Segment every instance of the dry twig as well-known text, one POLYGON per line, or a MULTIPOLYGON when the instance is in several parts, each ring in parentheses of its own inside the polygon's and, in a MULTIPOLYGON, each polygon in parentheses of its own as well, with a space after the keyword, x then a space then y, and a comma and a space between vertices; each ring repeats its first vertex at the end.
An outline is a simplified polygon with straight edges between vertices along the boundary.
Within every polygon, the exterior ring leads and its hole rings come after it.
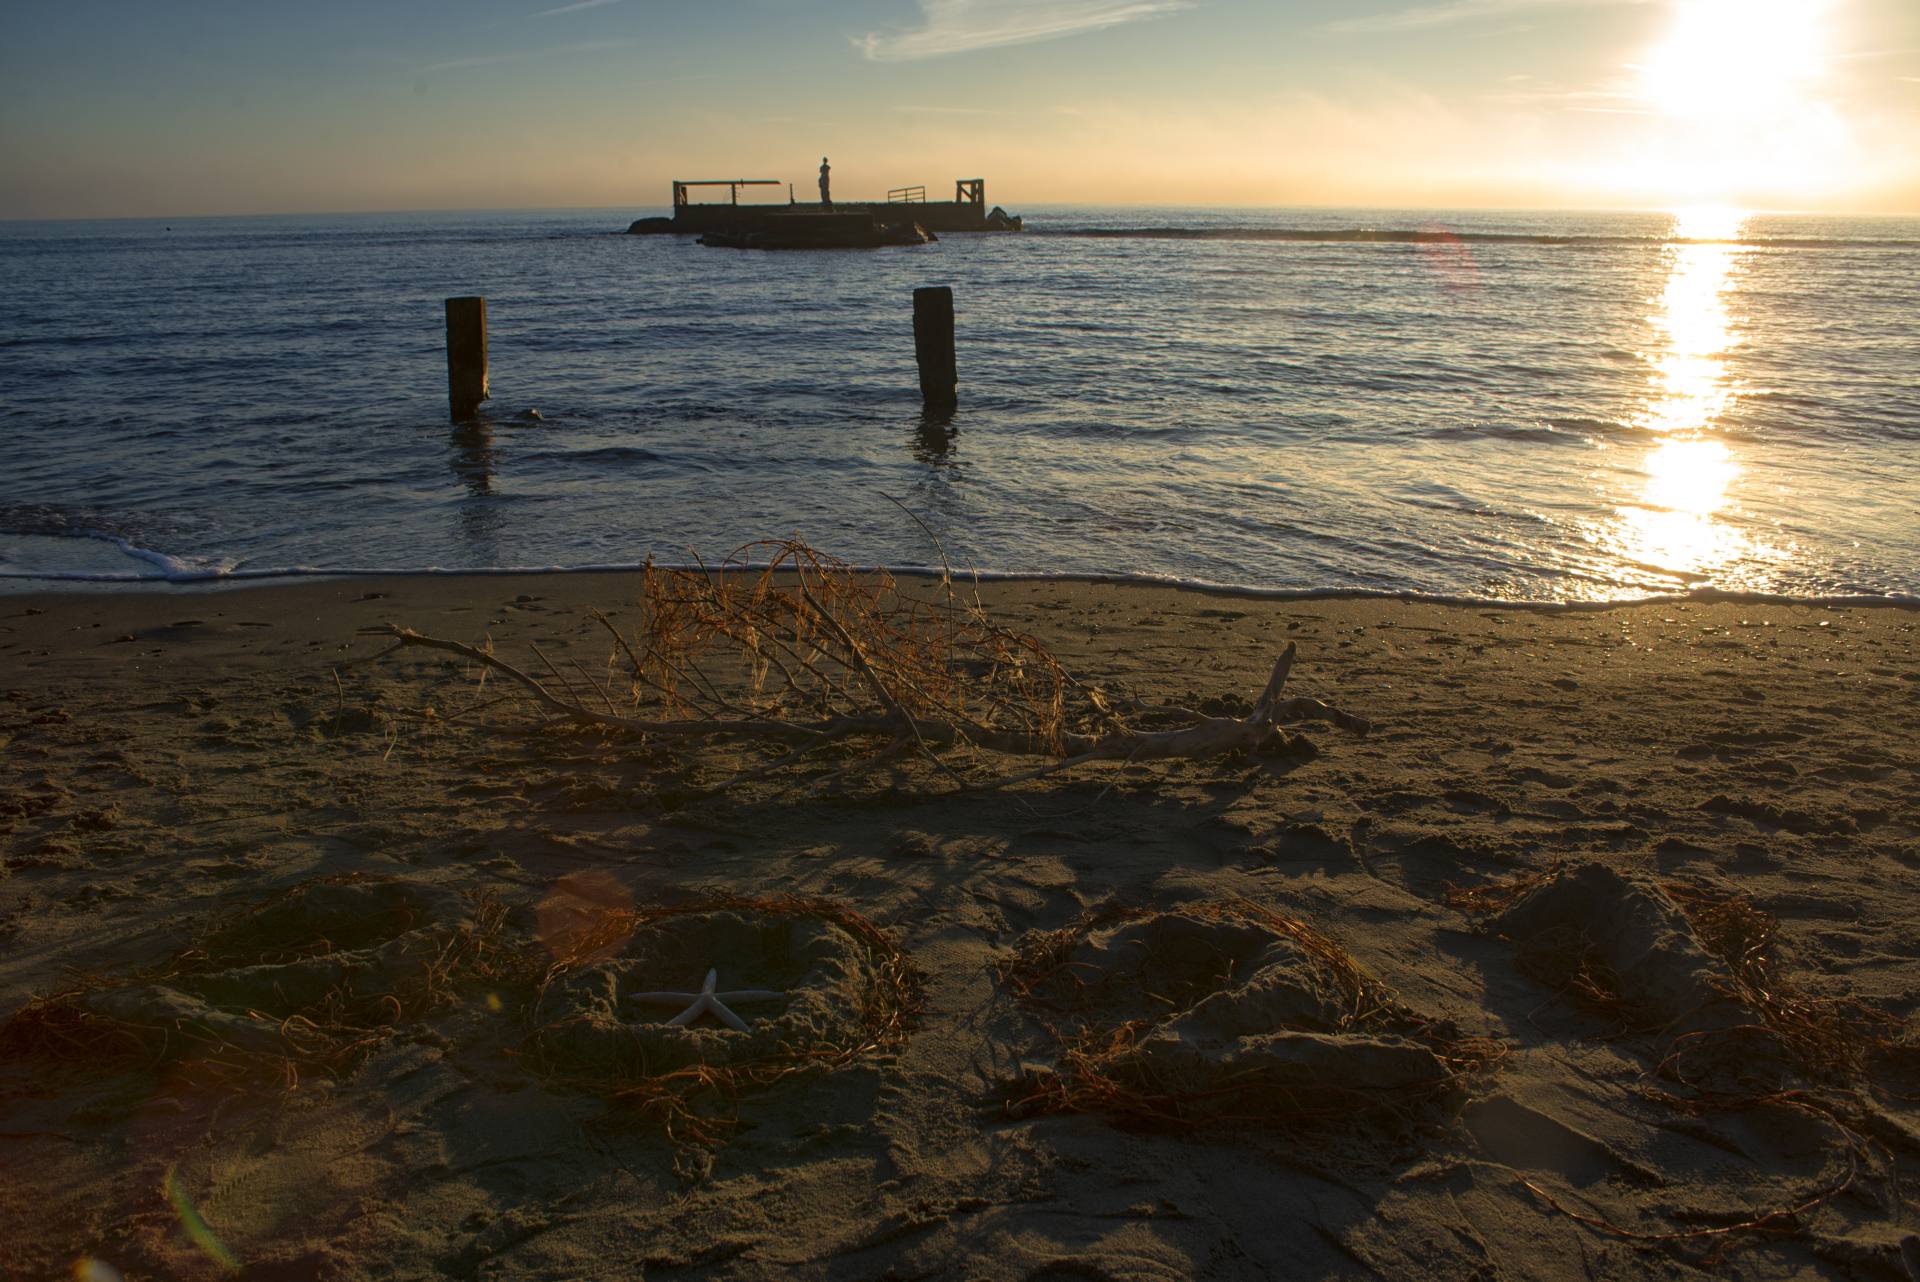
POLYGON ((421 648, 451 653, 511 680, 543 713, 584 725, 689 744, 727 739, 780 748, 778 759, 725 781, 762 778, 805 759, 814 747, 859 739, 876 743, 875 758, 842 768, 851 775, 909 745, 962 788, 1004 788, 1089 762, 1211 758, 1236 752, 1261 753, 1285 747, 1284 724, 1318 720, 1364 735, 1370 723, 1313 698, 1281 696, 1297 652, 1289 643, 1252 710, 1244 717, 1212 716, 1179 707, 1142 708, 1151 725, 1130 725, 1099 689, 1073 678, 1039 639, 993 623, 978 603, 957 599, 948 573, 936 598, 908 595, 887 573, 862 571, 791 539, 748 544, 717 569, 642 569, 639 628, 630 639, 597 611, 628 671, 628 709, 590 707, 540 651, 555 685, 481 647, 388 625, 396 649, 421 648), (967 756, 981 753, 1049 758, 1047 765, 971 781, 959 772, 967 756))

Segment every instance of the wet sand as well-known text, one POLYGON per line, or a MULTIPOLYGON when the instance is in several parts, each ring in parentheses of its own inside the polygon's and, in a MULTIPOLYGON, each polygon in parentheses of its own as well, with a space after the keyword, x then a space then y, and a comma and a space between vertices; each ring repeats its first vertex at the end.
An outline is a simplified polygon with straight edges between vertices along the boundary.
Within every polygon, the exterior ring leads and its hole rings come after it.
MULTIPOLYGON (((1366 738, 1315 725, 1288 758, 1095 765, 1006 793, 962 795, 920 763, 831 794, 755 781, 708 798, 688 792, 754 759, 679 754, 594 733, 540 728, 524 704, 484 702, 461 665, 414 653, 350 667, 385 644, 360 630, 384 622, 603 671, 608 641, 587 611, 631 603, 627 576, 340 580, 212 592, 0 597, 0 1019, 78 981, 160 1027, 186 991, 267 1038, 294 1038, 290 969, 245 976, 215 928, 315 883, 357 886, 297 967, 353 950, 374 970, 419 955, 391 941, 491 902, 502 947, 553 945, 555 902, 648 912, 704 895, 814 897, 878 926, 910 970, 918 1010, 897 1037, 815 1022, 850 1052, 699 1106, 724 1124, 716 1143, 675 1145, 637 1108, 556 1069, 561 1052, 538 1038, 555 1001, 472 953, 350 1055, 271 1080, 219 1085, 178 1041, 145 1041, 138 1056, 9 1050, 0 1065, 0 1275, 49 1278, 92 1256, 133 1277, 712 1277, 937 1278, 1902 1276, 1919 1265, 1914 1094, 1912 1013, 1920 994, 1920 613, 1902 609, 1689 602, 1564 612, 1358 599, 1271 601, 1136 586, 1041 582, 986 585, 989 610, 1046 641, 1076 674, 1154 701, 1243 708, 1288 640, 1301 649, 1289 692, 1319 696, 1376 723, 1366 738), (1094 1010, 1022 997, 1009 969, 1022 945, 1113 901, 1163 914, 1176 1008, 1272 963, 1266 992, 1313 1000, 1330 973, 1218 905, 1282 916, 1341 948, 1404 1016, 1390 1029, 1367 1015, 1312 1044, 1342 1076, 1427 1039, 1499 1046, 1443 1090, 1347 1110, 1290 1087, 1172 1127, 1044 1108, 1064 1060, 1052 1030, 1140 1017, 1138 983, 1094 1010), (1894 1050, 1821 1075, 1796 1062, 1773 1098, 1708 1101, 1661 1064, 1693 1024, 1649 1018, 1636 993, 1729 983, 1672 909, 1596 899, 1583 932, 1675 926, 1656 946, 1609 954, 1611 1009, 1458 894, 1592 863, 1640 888, 1677 884, 1778 918, 1770 973, 1807 999, 1850 999, 1887 1013, 1894 1050)), ((723 971, 721 988, 869 984, 877 959, 811 919, 772 944, 751 907, 664 920, 695 932, 646 956, 789 967, 770 982, 723 971)), ((1254 996, 1228 994, 1210 1090, 1279 1045, 1246 1024, 1254 996)), ((647 1042, 652 1057, 741 1046, 711 1024, 692 1042, 647 1042)), ((1102 926, 1071 956, 1094 968, 1130 944, 1102 926)), ((1128 1061, 1150 1087, 1195 1066, 1172 1059, 1128 1061)), ((697 990, 701 976, 676 972, 610 984, 697 990)))

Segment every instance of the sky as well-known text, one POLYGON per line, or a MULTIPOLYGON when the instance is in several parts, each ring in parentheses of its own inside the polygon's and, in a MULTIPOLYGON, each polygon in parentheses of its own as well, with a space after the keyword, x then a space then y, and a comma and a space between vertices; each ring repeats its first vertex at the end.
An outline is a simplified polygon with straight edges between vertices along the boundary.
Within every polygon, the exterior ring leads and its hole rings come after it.
POLYGON ((937 198, 958 177, 986 176, 990 200, 1017 212, 1022 203, 1619 209, 1714 204, 1756 209, 1920 213, 1920 3, 1915 0, 697 0, 5 0, 0 76, 0 219, 601 206, 644 212, 666 205, 672 178, 781 178, 806 198, 822 153, 833 157, 836 196, 877 199, 890 187, 924 183, 937 198))

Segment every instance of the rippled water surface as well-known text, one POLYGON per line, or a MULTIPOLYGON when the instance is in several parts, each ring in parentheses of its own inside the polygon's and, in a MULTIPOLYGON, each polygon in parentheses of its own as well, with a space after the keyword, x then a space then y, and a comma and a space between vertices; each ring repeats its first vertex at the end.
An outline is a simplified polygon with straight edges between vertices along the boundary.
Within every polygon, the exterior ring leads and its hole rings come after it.
POLYGON ((718 556, 758 536, 794 534, 860 563, 925 564, 937 559, 921 519, 958 564, 990 570, 1149 574, 1258 588, 1403 590, 1500 598, 1605 599, 1707 586, 1805 595, 1920 593, 1920 220, 1707 216, 1026 208, 1029 232, 867 252, 771 253, 706 249, 685 238, 608 235, 645 210, 0 224, 0 367, 8 463, 0 472, 0 575, 173 577, 286 570, 569 567, 718 556), (911 288, 948 283, 957 291, 962 407, 948 426, 922 420, 911 348, 911 288), (442 298, 469 292, 489 297, 494 398, 475 428, 447 423, 442 298))

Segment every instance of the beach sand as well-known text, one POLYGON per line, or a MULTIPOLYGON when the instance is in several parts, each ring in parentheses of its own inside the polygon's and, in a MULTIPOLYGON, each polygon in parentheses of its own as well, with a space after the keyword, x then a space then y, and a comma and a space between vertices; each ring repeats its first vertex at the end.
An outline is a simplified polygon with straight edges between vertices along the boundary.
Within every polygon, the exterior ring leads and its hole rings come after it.
MULTIPOLYGON (((959 795, 923 764, 829 794, 755 781, 703 799, 683 788, 741 766, 584 731, 543 729, 519 702, 449 719, 485 698, 459 662, 421 653, 345 668, 384 645, 360 630, 386 622, 603 672, 608 644, 588 609, 629 610, 631 576, 375 578, 195 592, 0 596, 0 1019, 76 983, 142 1033, 130 1042, 0 1038, 0 1276, 63 1277, 85 1257, 135 1278, 1531 1278, 1920 1276, 1920 1213, 1908 1184, 1920 1155, 1910 1021, 1920 994, 1920 613, 1902 609, 1687 602, 1565 612, 1362 599, 1263 600, 1111 583, 1016 582, 981 589, 996 618, 1037 634, 1078 674, 1153 700, 1245 708, 1286 641, 1301 651, 1288 692, 1320 696, 1376 723, 1366 738, 1316 725, 1288 758, 1096 765, 1003 793, 959 795), (647 909, 709 894, 822 897, 887 931, 917 979, 920 1009, 900 1036, 693 1108, 718 1128, 704 1146, 604 1088, 537 1033, 554 1009, 501 960, 603 907, 647 909), (1225 964, 1169 996, 1138 984, 1081 1008, 1024 1000, 1007 966, 1024 943, 1110 901, 1151 910, 1234 904, 1157 919, 1238 965, 1254 908, 1336 944, 1396 999, 1400 1034, 1315 1040, 1333 1073, 1247 1102, 1231 1074, 1277 1044, 1244 1027, 1175 1125, 1043 1108, 1064 1059, 1052 1029, 1110 1025, 1247 978, 1225 964), (239 1038, 314 1050, 286 976, 344 950, 385 967, 384 943, 491 897, 494 954, 463 953, 434 994, 405 1001, 358 1046, 249 1079, 166 1031, 186 989, 219 1006, 239 1038), (1740 895, 1779 920, 1771 973, 1782 993, 1866 1003, 1892 1016, 1878 1034, 1907 1045, 1835 1066, 1780 1065, 1751 1000, 1707 1017, 1660 1003, 1728 979, 1653 884, 1691 886, 1701 905, 1740 895), (321 878, 353 889, 304 958, 241 957, 230 923, 321 878), (1554 971, 1572 937, 1526 933, 1553 905, 1489 922, 1456 895, 1562 867, 1587 972, 1554 971), (1449 1089, 1344 1105, 1341 1089, 1441 1044, 1480 1047, 1449 1089), (1731 1057, 1781 1086, 1769 1099, 1717 1096, 1731 1057)), ((725 988, 770 986, 752 909, 693 916, 680 969, 639 987, 694 990, 704 946, 725 988)), ((811 973, 877 983, 863 946, 811 973)), ((1107 929, 1075 956, 1112 961, 1141 940, 1107 929)), ((1866 1017, 1826 1011, 1863 1047, 1866 1017)))

